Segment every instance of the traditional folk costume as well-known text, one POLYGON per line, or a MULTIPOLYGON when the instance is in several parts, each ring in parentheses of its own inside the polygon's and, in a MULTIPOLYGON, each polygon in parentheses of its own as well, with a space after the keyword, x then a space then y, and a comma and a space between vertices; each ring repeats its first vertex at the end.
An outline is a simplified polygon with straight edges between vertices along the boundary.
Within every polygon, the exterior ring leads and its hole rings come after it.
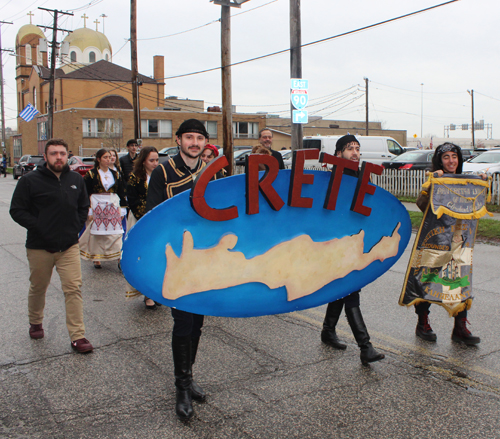
POLYGON ((445 308, 451 317, 455 317, 455 324, 452 335, 452 340, 474 346, 480 342, 480 338, 472 335, 466 326, 467 320, 467 311, 472 305, 472 258, 478 219, 486 213, 486 206, 489 184, 476 176, 460 176, 463 162, 459 146, 446 143, 437 148, 433 159, 434 169, 444 170, 441 157, 446 151, 457 154, 459 164, 455 174, 445 174, 441 177, 433 173, 424 185, 416 205, 425 213, 414 244, 399 302, 403 306, 414 305, 418 320, 416 335, 424 340, 436 341, 437 337, 430 325, 428 318, 431 304, 438 304, 445 308))
POLYGON ((109 169, 105 172, 97 168, 88 171, 84 178, 87 190, 91 200, 91 207, 88 214, 93 216, 93 221, 87 221, 87 228, 80 238, 80 254, 83 259, 97 261, 119 260, 121 255, 123 228, 121 222, 121 217, 126 215, 126 205, 125 186, 121 175, 116 171, 109 169))
MULTIPOLYGON (((171 311, 174 322, 172 334, 172 346, 176 392, 176 413, 182 420, 186 420, 193 416, 192 399, 204 401, 206 396, 202 388, 193 380, 192 369, 196 356, 201 335, 201 329, 203 325, 204 316, 172 308, 171 311)), ((191 189, 196 178, 206 165, 200 158, 193 169, 188 167, 179 153, 166 162, 161 164, 152 172, 147 195, 146 211, 149 211, 164 201, 184 191, 191 189)), ((199 133, 208 139, 208 134, 204 126, 199 120, 190 119, 183 122, 175 135, 181 138, 183 133, 199 133)), ((190 273, 186 273, 187 278, 190 273)))

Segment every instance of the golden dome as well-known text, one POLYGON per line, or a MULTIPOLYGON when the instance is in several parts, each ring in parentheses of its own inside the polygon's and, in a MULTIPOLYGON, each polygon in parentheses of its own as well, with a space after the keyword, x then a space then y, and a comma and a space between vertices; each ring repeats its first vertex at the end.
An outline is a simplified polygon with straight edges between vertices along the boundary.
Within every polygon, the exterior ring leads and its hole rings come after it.
POLYGON ((16 46, 18 46, 21 42, 24 37, 30 35, 37 35, 41 38, 45 38, 45 36, 43 32, 38 26, 30 24, 26 24, 20 28, 16 36, 16 46))
POLYGON ((102 54, 105 49, 112 53, 112 49, 108 39, 103 33, 87 28, 79 28, 74 31, 65 37, 63 41, 67 41, 72 46, 79 48, 83 52, 86 48, 90 47, 94 47, 98 49, 102 54))

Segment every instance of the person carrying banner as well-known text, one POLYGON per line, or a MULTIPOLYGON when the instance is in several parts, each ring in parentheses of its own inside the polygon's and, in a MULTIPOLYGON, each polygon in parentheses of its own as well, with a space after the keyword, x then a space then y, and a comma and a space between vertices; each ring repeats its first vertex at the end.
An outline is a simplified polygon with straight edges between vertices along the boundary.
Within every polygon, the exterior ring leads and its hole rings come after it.
MULTIPOLYGON (((127 221, 127 230, 130 230, 136 223, 146 212, 146 205, 148 186, 152 172, 158 166, 159 156, 157 149, 152 146, 147 146, 142 148, 137 158, 134 162, 134 168, 127 183, 127 199, 130 210, 127 221)), ((159 304, 144 295, 144 301, 146 309, 151 310, 156 310, 159 304)))
MULTIPOLYGON (((432 169, 431 173, 434 178, 442 178, 444 174, 462 174, 463 159, 460 147, 451 143, 444 143, 436 148, 432 161, 432 169)), ((455 319, 452 335, 452 340, 456 342, 471 346, 476 345, 480 343, 480 337, 474 336, 467 327, 467 311, 470 307, 472 302, 472 296, 462 303, 451 312, 455 319)), ((414 305, 418 320, 415 332, 418 337, 427 341, 434 342, 437 340, 437 336, 430 326, 429 317, 431 302, 419 298, 414 305)), ((443 215, 441 221, 444 226, 439 228, 445 230, 444 235, 447 233, 453 234, 453 241, 456 241, 459 248, 464 239, 460 230, 459 220, 443 215)), ((420 210, 428 215, 436 215, 430 210, 428 210, 430 200, 427 185, 422 191, 417 200, 416 203, 420 210)), ((414 289, 418 282, 413 271, 407 277, 407 282, 414 289)), ((472 244, 467 243, 468 248, 473 246, 473 241, 472 244)), ((437 248, 449 248, 443 245, 437 248)), ((403 289, 402 298, 406 290, 403 289)), ((486 179, 485 174, 481 178, 486 179)))
MULTIPOLYGON (((321 334, 321 338, 322 342, 337 349, 345 350, 347 346, 338 339, 335 329, 345 304, 345 313, 350 327, 360 349, 360 357, 361 361, 364 365, 384 359, 385 355, 376 351, 370 341, 370 337, 363 319, 360 308, 360 290, 350 293, 347 297, 335 301, 328 304, 321 334)), ((347 135, 338 139, 336 146, 335 155, 344 159, 359 162, 360 158, 360 144, 354 135, 347 135)), ((359 171, 355 171, 345 168, 344 174, 356 177, 359 175, 359 171)))
MULTIPOLYGON (((166 162, 161 164, 152 172, 148 187, 146 207, 146 213, 164 201, 180 193, 192 188, 195 179, 206 165, 200 158, 208 140, 209 136, 203 123, 195 119, 189 119, 182 123, 176 133, 176 141, 180 149, 179 153, 166 162)), ((204 320, 204 316, 172 308, 171 311, 174 322, 172 334, 172 346, 176 392, 176 413, 181 420, 187 420, 193 416, 192 399, 202 402, 206 400, 206 395, 202 388, 193 380, 192 369, 197 352, 204 320)))

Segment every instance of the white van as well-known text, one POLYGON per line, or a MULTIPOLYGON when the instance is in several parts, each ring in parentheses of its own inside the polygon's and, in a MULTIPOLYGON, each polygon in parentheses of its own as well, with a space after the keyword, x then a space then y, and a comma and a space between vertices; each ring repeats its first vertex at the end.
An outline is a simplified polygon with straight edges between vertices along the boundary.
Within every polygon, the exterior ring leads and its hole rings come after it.
MULTIPOLYGON (((390 137, 376 136, 365 136, 355 135, 360 143, 361 162, 366 161, 377 164, 381 164, 385 161, 388 161, 401 154, 405 151, 396 140, 390 137)), ((303 149, 317 149, 328 154, 335 155, 335 146, 337 141, 341 136, 307 136, 303 138, 303 149)), ((320 167, 323 165, 315 160, 307 160, 305 166, 310 167, 320 167)))

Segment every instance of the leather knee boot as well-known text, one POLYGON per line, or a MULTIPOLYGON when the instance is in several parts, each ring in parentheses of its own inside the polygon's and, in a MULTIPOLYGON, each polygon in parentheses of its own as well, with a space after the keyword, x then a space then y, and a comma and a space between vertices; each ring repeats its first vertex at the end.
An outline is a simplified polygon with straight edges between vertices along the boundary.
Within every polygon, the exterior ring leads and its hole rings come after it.
POLYGON ((343 300, 338 300, 328 304, 328 305, 324 320, 321 334, 321 338, 322 342, 337 349, 346 350, 347 345, 342 343, 338 338, 335 329, 342 311, 344 304, 343 300))
MULTIPOLYGON (((206 398, 206 394, 202 388, 192 379, 192 390, 191 388, 192 399, 193 399, 199 402, 205 402, 206 398)), ((195 360, 198 348, 200 337, 192 337, 191 340, 191 365, 195 364, 195 360)))
POLYGON ((192 402, 192 384, 191 341, 191 336, 184 337, 172 336, 172 348, 174 364, 174 369, 176 392, 176 412, 181 420, 187 420, 192 417, 193 413, 192 402))
POLYGON ((374 349, 370 341, 370 338, 366 327, 359 307, 354 307, 352 308, 346 308, 345 312, 347 319, 357 343, 361 350, 360 357, 362 364, 366 365, 371 362, 375 362, 384 359, 385 355, 378 352, 374 349))

